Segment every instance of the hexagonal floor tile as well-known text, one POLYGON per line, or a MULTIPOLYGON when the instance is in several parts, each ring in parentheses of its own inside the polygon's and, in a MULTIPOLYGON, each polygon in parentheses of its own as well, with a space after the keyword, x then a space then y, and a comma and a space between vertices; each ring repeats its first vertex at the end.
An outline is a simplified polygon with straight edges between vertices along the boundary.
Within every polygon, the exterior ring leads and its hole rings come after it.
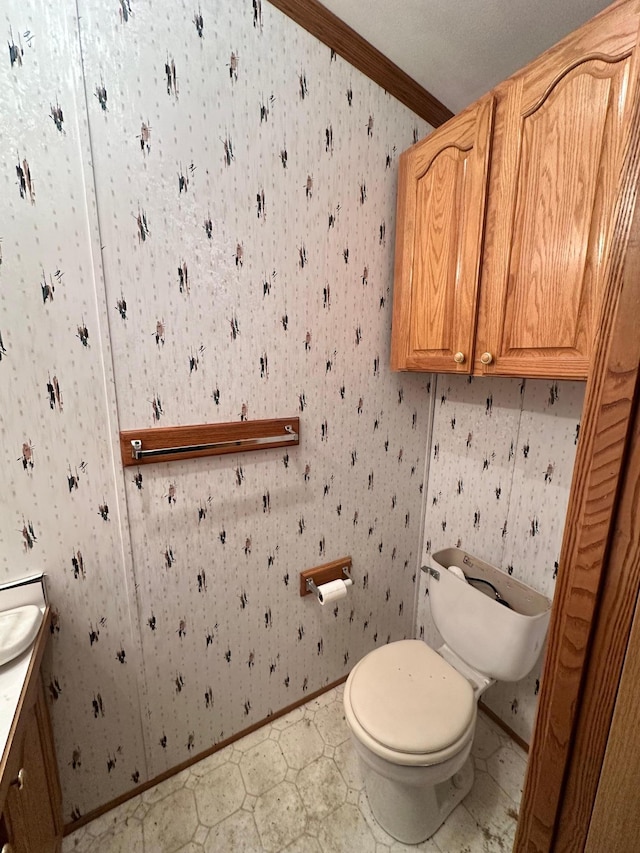
POLYGON ((464 805, 475 820, 485 837, 489 839, 494 838, 497 844, 504 842, 508 850, 514 838, 517 821, 517 805, 510 799, 489 774, 477 772, 472 789, 464 800, 464 805))
POLYGON ((345 782, 350 789, 361 790, 364 784, 359 760, 352 743, 350 739, 336 748, 334 755, 334 760, 345 782))
POLYGON ((178 773, 173 775, 146 791, 141 796, 144 803, 151 805, 163 799, 168 795, 184 787, 190 776, 190 769, 186 769, 178 773))
POLYGON ((112 829, 121 828, 126 822, 128 818, 134 814, 142 801, 141 795, 138 795, 133 798, 112 809, 89 823, 85 829, 86 834, 92 837, 97 837, 103 835, 112 829))
POLYGON ((472 747, 472 755, 478 758, 487 759, 501 747, 501 740, 498 734, 488 722, 480 715, 478 715, 476 726, 476 730, 472 747))
POLYGON ((331 746, 336 747, 349 738, 350 732, 345 717, 343 703, 337 701, 320 708, 317 712, 315 716, 314 722, 319 732, 325 743, 331 746))
POLYGON ((297 789, 292 783, 282 782, 260 797, 256 802, 253 814, 264 851, 278 851, 301 836, 306 826, 306 817, 303 804, 297 789))
MULTIPOLYGON (((444 823, 433 836, 433 841, 441 851, 463 851, 470 853, 499 853, 498 848, 493 843, 491 839, 484 839, 481 831, 477 824, 465 807, 461 804, 451 813, 444 823)), ((504 846, 500 853, 505 853, 504 846)))
POLYGON ((87 848, 88 853, 98 853, 98 851, 106 853, 144 853, 143 829, 142 824, 137 821, 133 821, 117 829, 113 832, 94 840, 92 845, 87 848))
POLYGON ((300 769, 318 758, 323 754, 324 742, 320 736, 314 724, 308 720, 303 719, 283 731, 278 742, 288 765, 295 769, 300 769))
POLYGON ((224 820, 211 830, 204 844, 204 853, 255 853, 262 848, 254 821, 251 815, 243 811, 239 811, 224 820))
POLYGON ((198 784, 193 790, 196 802, 199 821, 207 826, 213 826, 230 816, 234 812, 241 807, 246 794, 239 768, 235 764, 227 763, 198 779, 198 784))
POLYGON ((318 833, 318 837, 323 853, 352 853, 356 851, 360 853, 375 853, 376 847, 376 842, 360 810, 356 806, 345 804, 332 814, 331 819, 322 824, 318 833))
POLYGON ((305 709, 303 705, 272 721, 271 725, 273 729, 280 731, 285 729, 304 718, 305 709))
POLYGON ((238 740, 234 743, 235 749, 245 753, 269 737, 271 733, 271 725, 267 723, 254 731, 238 740))
POLYGON ((285 848, 281 853, 322 853, 319 843, 316 838, 306 835, 304 835, 285 848))
POLYGON ((252 795, 259 796, 280 782, 284 780, 287 770, 287 764, 278 743, 272 740, 266 740, 259 743, 244 753, 239 766, 247 792, 252 795))
POLYGON ((527 758, 491 720, 480 715, 473 749, 477 779, 471 792, 430 841, 412 847, 393 841, 374 821, 365 794, 359 762, 343 716, 340 688, 290 713, 207 758, 99 818, 63 840, 64 853, 182 853, 347 853, 386 853, 454 851, 469 853, 503 853, 513 841, 520 793, 527 758))
POLYGON ((322 818, 346 801, 347 787, 334 762, 327 758, 323 757, 308 765, 299 772, 296 782, 297 788, 301 796, 308 814, 310 818, 322 818))
POLYGON ((145 850, 161 850, 165 853, 174 853, 188 841, 192 838, 198 824, 198 818, 193 792, 184 788, 171 794, 161 801, 152 806, 142 822, 145 850))
POLYGON ((526 771, 526 761, 514 750, 508 746, 503 746, 487 760, 487 769, 489 774, 505 793, 519 806, 521 800, 524 778, 526 771))
POLYGON ((233 744, 213 753, 197 762, 189 768, 191 773, 192 778, 199 778, 228 762, 233 752, 233 744))

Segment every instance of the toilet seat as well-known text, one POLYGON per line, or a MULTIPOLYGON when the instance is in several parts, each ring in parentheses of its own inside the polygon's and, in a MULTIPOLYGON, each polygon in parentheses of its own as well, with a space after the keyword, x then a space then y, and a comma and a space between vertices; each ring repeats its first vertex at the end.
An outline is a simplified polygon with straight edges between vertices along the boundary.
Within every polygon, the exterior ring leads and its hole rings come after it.
POLYGON ((351 672, 345 688, 345 710, 348 722, 357 737, 375 754, 397 764, 425 766, 445 761, 462 749, 473 737, 477 711, 473 688, 466 679, 424 642, 417 640, 403 640, 383 646, 366 655, 351 672))

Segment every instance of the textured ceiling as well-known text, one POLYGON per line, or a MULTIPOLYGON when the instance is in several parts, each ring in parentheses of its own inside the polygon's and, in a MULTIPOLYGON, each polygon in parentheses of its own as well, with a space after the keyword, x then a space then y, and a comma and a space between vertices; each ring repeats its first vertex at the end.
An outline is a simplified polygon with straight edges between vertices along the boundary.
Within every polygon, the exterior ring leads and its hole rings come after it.
POLYGON ((365 0, 321 0, 322 4, 345 22, 454 112, 458 112, 609 4, 608 0, 365 0))

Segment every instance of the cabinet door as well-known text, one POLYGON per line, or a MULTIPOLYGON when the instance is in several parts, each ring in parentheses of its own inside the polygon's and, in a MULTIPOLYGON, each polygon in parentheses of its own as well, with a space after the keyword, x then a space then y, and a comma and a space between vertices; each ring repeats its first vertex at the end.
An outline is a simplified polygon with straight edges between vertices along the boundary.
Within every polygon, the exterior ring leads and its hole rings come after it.
POLYGON ((9 836, 15 853, 54 853, 60 849, 62 830, 60 819, 60 793, 47 709, 41 684, 36 704, 22 713, 27 717, 22 727, 23 734, 19 754, 19 765, 24 774, 22 789, 13 784, 9 789, 3 817, 6 821, 9 836))
POLYGON ((391 366, 396 369, 470 373, 472 362, 490 147, 494 105, 493 97, 487 96, 403 154, 400 159, 394 288, 391 366))
POLYGON ((606 251, 615 202, 623 148, 624 126, 634 70, 633 53, 638 23, 637 13, 628 2, 600 15, 499 88, 491 180, 476 352, 475 373, 562 378, 586 378, 597 324, 606 251))

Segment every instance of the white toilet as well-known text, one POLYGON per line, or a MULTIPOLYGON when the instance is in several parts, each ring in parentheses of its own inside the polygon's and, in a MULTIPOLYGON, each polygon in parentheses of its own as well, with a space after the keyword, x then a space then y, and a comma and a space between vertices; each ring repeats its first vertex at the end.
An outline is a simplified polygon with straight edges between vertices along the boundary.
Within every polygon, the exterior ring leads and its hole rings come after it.
POLYGON ((355 749, 360 758, 369 802, 376 820, 391 836, 408 845, 430 838, 473 785, 473 766, 470 754, 475 729, 478 699, 495 680, 518 681, 530 672, 539 655, 548 629, 551 602, 545 597, 496 568, 459 549, 451 548, 434 553, 428 575, 431 614, 444 643, 436 652, 420 640, 397 641, 371 651, 353 668, 345 685, 344 706, 355 749))

